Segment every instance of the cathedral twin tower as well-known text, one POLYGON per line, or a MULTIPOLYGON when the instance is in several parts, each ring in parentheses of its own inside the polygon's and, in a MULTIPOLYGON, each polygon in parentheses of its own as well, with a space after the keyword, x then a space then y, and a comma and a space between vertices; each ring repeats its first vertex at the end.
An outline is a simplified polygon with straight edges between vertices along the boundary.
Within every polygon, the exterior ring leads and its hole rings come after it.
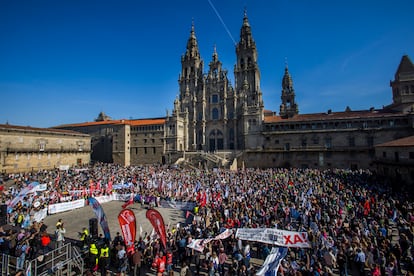
MULTIPOLYGON (((179 95, 175 101, 172 115, 166 121, 171 144, 167 142, 167 150, 191 151, 198 150, 210 151, 221 150, 241 150, 257 148, 260 138, 264 112, 264 107, 260 83, 260 73, 257 60, 257 50, 248 19, 245 12, 240 33, 240 39, 236 46, 237 61, 234 67, 235 88, 228 79, 228 71, 223 69, 215 48, 207 73, 204 73, 204 64, 201 58, 193 24, 185 51, 181 58, 181 72, 179 76, 179 95)), ((291 117, 298 113, 292 81, 287 68, 282 82, 282 103, 280 107, 280 117, 291 117)))

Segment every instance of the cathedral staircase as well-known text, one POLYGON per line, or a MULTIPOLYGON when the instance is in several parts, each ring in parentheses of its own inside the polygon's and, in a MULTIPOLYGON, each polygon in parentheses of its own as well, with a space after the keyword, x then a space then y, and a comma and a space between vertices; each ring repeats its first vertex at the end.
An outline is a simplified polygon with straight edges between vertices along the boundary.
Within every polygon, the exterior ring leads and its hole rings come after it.
POLYGON ((185 154, 174 163, 183 167, 189 167, 195 169, 200 168, 201 164, 209 168, 217 167, 222 168, 229 168, 234 158, 235 153, 231 152, 223 151, 210 152, 198 151, 194 151, 190 152, 185 152, 185 154))

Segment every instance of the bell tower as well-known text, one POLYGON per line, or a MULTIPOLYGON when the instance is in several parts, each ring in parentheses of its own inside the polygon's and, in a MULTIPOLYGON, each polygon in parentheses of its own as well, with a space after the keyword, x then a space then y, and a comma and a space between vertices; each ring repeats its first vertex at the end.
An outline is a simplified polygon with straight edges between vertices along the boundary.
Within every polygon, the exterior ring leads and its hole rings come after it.
POLYGON ((390 85, 392 89, 393 99, 392 108, 397 110, 404 111, 412 111, 414 104, 414 65, 408 56, 409 55, 404 55, 395 74, 394 81, 390 81, 390 85))
POLYGON ((263 120, 263 110, 264 106, 260 86, 260 73, 258 63, 258 56, 255 42, 253 38, 249 21, 245 9, 243 21, 240 33, 240 39, 236 47, 237 62, 234 69, 236 97, 238 98, 237 104, 238 114, 238 139, 237 144, 244 149, 255 149, 261 146, 261 142, 260 133, 263 120))
POLYGON ((201 58, 195 33, 194 23, 192 23, 189 40, 188 39, 185 53, 181 56, 181 72, 178 79, 179 87, 179 95, 178 99, 180 108, 179 112, 181 117, 184 118, 184 144, 183 146, 184 150, 196 150, 196 136, 197 114, 197 107, 199 99, 196 97, 203 88, 203 62, 201 58))
POLYGON ((282 93, 281 98, 282 102, 280 106, 280 116, 283 118, 290 118, 299 113, 298 108, 298 106, 295 101, 295 92, 293 86, 293 82, 289 72, 287 64, 286 63, 285 70, 285 71, 282 82, 282 93))

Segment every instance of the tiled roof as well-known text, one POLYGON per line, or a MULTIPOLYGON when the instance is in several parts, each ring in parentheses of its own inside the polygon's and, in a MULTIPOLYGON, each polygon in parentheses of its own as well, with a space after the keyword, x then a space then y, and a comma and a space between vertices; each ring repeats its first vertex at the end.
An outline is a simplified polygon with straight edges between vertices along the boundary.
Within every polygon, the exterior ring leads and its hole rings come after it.
POLYGON ((73 127, 80 127, 89 126, 106 125, 110 125, 119 123, 123 120, 106 120, 104 121, 100 121, 86 122, 80 123, 68 124, 60 125, 53 128, 56 128, 73 127))
POLYGON ((0 129, 16 130, 21 131, 41 132, 53 133, 58 134, 69 134, 74 135, 89 136, 89 135, 74 131, 70 130, 61 129, 47 128, 39 128, 28 126, 21 126, 5 124, 0 124, 0 129))
POLYGON ((384 143, 376 145, 375 147, 407 147, 414 146, 414 136, 410 136, 408 137, 407 137, 399 139, 384 143))
POLYGON ((151 125, 157 125, 164 124, 166 120, 165 118, 158 118, 156 119, 148 119, 134 120, 130 120, 129 123, 132 126, 151 125))
POLYGON ((164 124, 165 122, 165 118, 152 118, 148 119, 144 119, 128 120, 124 119, 118 120, 108 120, 102 121, 86 122, 82 123, 68 124, 56 126, 56 128, 73 127, 85 127, 89 126, 110 125, 128 125, 132 126, 151 125, 164 124))
POLYGON ((377 117, 379 118, 384 117, 401 116, 402 113, 398 113, 388 112, 381 110, 376 110, 372 111, 368 110, 363 110, 359 111, 351 111, 323 113, 299 114, 291 118, 287 118, 285 119, 280 116, 265 116, 264 119, 265 123, 275 123, 290 122, 313 121, 319 121, 347 119, 373 118, 377 117))

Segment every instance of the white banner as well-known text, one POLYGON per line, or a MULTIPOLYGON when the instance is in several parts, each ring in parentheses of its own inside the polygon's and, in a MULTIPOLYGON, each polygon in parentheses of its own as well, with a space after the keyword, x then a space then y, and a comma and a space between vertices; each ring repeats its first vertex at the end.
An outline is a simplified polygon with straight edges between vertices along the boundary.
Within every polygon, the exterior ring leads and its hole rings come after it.
POLYGON ((59 168, 59 170, 64 171, 68 171, 70 167, 69 165, 60 165, 59 168))
POLYGON ((79 199, 81 200, 77 200, 68 202, 53 204, 52 204, 48 206, 48 212, 49 214, 53 214, 57 213, 71 210, 84 207, 85 205, 85 200, 83 199, 79 199))
POLYGON ((171 208, 181 210, 186 210, 193 211, 193 210, 196 205, 194 202, 189 202, 183 201, 185 202, 177 201, 171 201, 161 200, 160 203, 161 207, 166 208, 171 208))
POLYGON ((126 201, 130 199, 131 195, 131 193, 121 194, 114 193, 114 197, 113 200, 126 201))
POLYGON ((47 215, 48 208, 45 208, 38 211, 33 214, 33 220, 37 222, 39 222, 44 219, 47 215))
POLYGON ((115 195, 107 195, 103 196, 98 196, 94 198, 100 203, 100 204, 109 202, 115 200, 115 195))
POLYGON ((207 245, 210 241, 214 240, 225 239, 229 237, 233 234, 233 230, 229 229, 226 229, 225 231, 213 238, 203 239, 193 239, 190 244, 189 244, 186 246, 200 252, 203 252, 204 250, 205 245, 207 245))
POLYGON ((243 240, 259 242, 280 246, 288 247, 292 247, 309 248, 308 237, 307 232, 298 232, 269 228, 239 228, 236 233, 236 238, 243 240))
POLYGON ((47 190, 47 183, 43 183, 45 184, 40 184, 33 190, 37 192, 38 191, 43 191, 47 190))

